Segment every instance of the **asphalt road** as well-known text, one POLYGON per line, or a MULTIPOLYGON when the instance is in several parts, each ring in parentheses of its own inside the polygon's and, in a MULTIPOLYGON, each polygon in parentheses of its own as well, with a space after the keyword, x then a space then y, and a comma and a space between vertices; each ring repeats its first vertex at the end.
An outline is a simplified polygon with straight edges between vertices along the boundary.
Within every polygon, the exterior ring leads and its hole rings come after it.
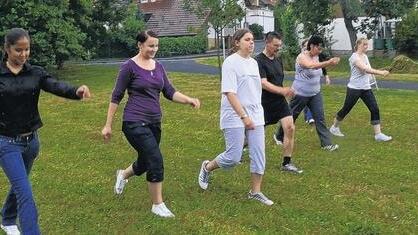
MULTIPOLYGON (((161 59, 159 60, 164 66, 167 71, 172 72, 198 73, 205 74, 214 75, 218 75, 218 68, 212 66, 204 65, 196 63, 193 58, 178 58, 176 59, 170 58, 168 59, 161 59)), ((418 82, 403 82, 399 81, 379 80, 378 83, 379 88, 397 89, 412 90, 418 90, 418 82)), ((346 85, 348 81, 348 78, 344 79, 345 78, 332 78, 332 84, 341 85, 346 85)), ((293 77, 285 77, 286 80, 293 80, 293 77)))

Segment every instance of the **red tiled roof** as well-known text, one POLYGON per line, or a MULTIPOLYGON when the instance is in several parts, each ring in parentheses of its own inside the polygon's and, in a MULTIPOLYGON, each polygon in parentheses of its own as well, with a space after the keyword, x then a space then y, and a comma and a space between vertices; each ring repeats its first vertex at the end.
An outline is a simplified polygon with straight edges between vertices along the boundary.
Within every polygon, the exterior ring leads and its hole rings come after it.
POLYGON ((151 13, 152 14, 146 24, 148 28, 158 33, 159 36, 175 36, 192 35, 196 35, 196 31, 190 31, 191 27, 192 29, 199 28, 205 23, 205 19, 199 19, 196 15, 192 14, 183 8, 181 0, 157 0, 154 2, 142 3, 141 4, 139 0, 139 7, 143 14, 151 13))

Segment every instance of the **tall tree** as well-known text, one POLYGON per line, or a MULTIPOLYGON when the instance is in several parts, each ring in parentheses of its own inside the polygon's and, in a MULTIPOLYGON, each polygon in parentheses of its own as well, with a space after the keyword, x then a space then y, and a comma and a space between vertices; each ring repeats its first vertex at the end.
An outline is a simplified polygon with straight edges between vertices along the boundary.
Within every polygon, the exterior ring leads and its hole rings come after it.
POLYGON ((0 36, 5 34, 8 29, 15 27, 21 27, 28 30, 32 38, 32 62, 43 65, 48 64, 56 64, 59 68, 63 66, 64 61, 71 57, 82 57, 86 56, 84 47, 82 45, 86 35, 78 29, 75 25, 74 19, 65 14, 68 8, 68 1, 61 0, 59 1, 36 1, 17 0, 4 2, 0 10, 0 36))
POLYGON ((205 17, 210 25, 212 26, 215 32, 216 43, 218 62, 219 74, 221 74, 220 41, 223 36, 222 33, 224 28, 228 26, 233 25, 242 20, 245 15, 244 9, 240 6, 236 0, 202 0, 198 1, 192 0, 182 0, 184 8, 197 15, 200 17, 205 17))
POLYGON ((409 9, 416 4, 416 0, 399 0, 395 1, 391 0, 378 0, 380 1, 372 0, 338 0, 343 12, 344 17, 344 21, 349 34, 352 48, 354 51, 354 45, 357 38, 357 32, 361 32, 366 34, 370 39, 374 33, 379 25, 379 20, 381 16, 388 18, 386 19, 401 17, 406 14, 409 9), (360 22, 360 27, 353 27, 353 22, 359 22, 358 16, 365 16, 366 18, 360 22))
POLYGON ((291 3, 298 22, 303 24, 303 30, 305 37, 310 35, 319 33, 322 27, 330 24, 333 17, 332 14, 331 2, 328 0, 298 0, 291 3))

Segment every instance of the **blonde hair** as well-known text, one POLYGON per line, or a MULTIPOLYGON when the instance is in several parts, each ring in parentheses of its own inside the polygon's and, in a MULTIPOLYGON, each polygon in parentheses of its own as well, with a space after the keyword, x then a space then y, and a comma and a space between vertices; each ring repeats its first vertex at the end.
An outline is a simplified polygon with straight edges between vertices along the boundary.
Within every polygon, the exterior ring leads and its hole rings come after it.
POLYGON ((362 44, 364 42, 368 43, 368 39, 366 38, 361 38, 357 39, 357 40, 354 48, 356 52, 360 44, 362 44))

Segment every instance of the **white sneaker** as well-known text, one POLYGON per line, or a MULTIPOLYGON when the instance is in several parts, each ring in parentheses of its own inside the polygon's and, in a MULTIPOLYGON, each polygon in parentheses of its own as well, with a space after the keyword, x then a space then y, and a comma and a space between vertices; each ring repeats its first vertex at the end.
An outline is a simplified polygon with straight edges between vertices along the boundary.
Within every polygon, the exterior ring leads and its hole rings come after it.
POLYGON ((253 199, 261 202, 266 205, 270 206, 274 204, 274 202, 269 199, 261 192, 256 193, 254 194, 250 191, 248 194, 248 199, 253 199))
POLYGON ((380 134, 375 135, 375 140, 379 142, 384 142, 392 140, 392 137, 390 136, 388 136, 382 133, 378 133, 380 134))
POLYGON ((161 217, 165 217, 166 218, 171 217, 175 217, 175 216, 166 206, 164 202, 161 202, 163 203, 156 205, 157 204, 153 204, 151 211, 155 214, 161 217))
POLYGON ((308 120, 307 123, 310 124, 310 125, 315 123, 315 120, 311 118, 311 119, 308 120))
POLYGON ((205 167, 209 162, 209 160, 204 160, 206 161, 203 161, 201 166, 198 178, 198 182, 200 187, 204 190, 206 190, 208 187, 210 175, 210 171, 209 173, 205 168, 205 167))
POLYGON ((1 224, 0 226, 3 231, 8 235, 20 235, 20 232, 17 226, 18 225, 5 225, 1 224))
POLYGON ((332 125, 329 130, 331 134, 333 134, 335 136, 344 137, 344 134, 341 132, 339 127, 334 127, 336 126, 332 125))
POLYGON ((274 134, 273 136, 274 142, 275 140, 276 145, 283 145, 283 142, 282 141, 277 139, 276 134, 274 134))
POLYGON ((122 175, 123 170, 117 170, 116 173, 116 180, 114 190, 115 194, 120 195, 123 193, 123 190, 125 186, 128 181, 128 179, 124 179, 123 174, 122 175))
POLYGON ((321 147, 322 149, 330 152, 337 150, 339 147, 339 145, 337 144, 332 144, 330 145, 329 145, 321 147))

